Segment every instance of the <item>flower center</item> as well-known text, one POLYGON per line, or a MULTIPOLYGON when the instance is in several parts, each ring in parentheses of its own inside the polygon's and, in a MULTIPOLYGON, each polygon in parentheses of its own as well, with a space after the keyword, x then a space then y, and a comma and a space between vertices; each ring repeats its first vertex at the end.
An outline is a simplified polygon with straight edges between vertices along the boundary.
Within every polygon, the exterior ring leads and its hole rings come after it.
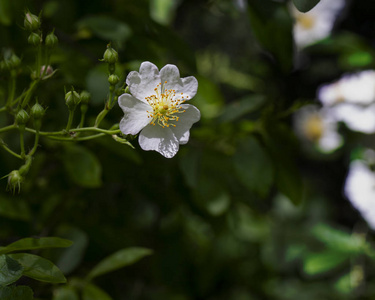
POLYGON ((323 127, 323 123, 321 117, 317 115, 312 115, 305 121, 304 128, 305 133, 307 138, 313 141, 317 141, 322 137, 324 129, 323 127))
POLYGON ((165 89, 165 85, 167 82, 166 80, 163 85, 160 82, 154 90, 155 94, 145 98, 148 103, 152 108, 152 111, 147 111, 148 115, 148 118, 152 118, 150 124, 154 125, 157 124, 163 128, 171 126, 176 127, 176 125, 170 122, 179 120, 178 114, 186 111, 179 106, 187 100, 188 96, 183 96, 183 93, 176 95, 176 91, 172 89, 165 89))
POLYGON ((297 21, 300 25, 302 28, 307 29, 311 29, 315 24, 315 18, 313 16, 305 14, 302 14, 297 17, 297 21))

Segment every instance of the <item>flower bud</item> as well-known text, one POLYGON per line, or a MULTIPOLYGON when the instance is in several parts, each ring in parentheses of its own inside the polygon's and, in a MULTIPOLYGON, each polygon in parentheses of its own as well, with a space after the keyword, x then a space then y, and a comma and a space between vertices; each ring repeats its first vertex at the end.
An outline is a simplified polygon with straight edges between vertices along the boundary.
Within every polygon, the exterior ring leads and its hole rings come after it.
POLYGON ((30 31, 36 31, 40 26, 40 21, 38 17, 38 16, 35 15, 30 13, 31 12, 27 12, 25 15, 24 24, 25 29, 29 30, 30 31))
POLYGON ((70 110, 74 110, 78 104, 79 104, 81 100, 80 96, 76 91, 72 90, 72 91, 67 92, 65 96, 65 102, 69 109, 70 110))
POLYGON ((17 188, 19 193, 20 190, 21 188, 21 183, 23 182, 23 178, 18 170, 13 170, 8 176, 8 183, 7 190, 8 190, 12 191, 13 195, 15 192, 17 188))
POLYGON ((28 113, 23 109, 21 109, 16 115, 15 119, 17 124, 20 125, 26 125, 27 121, 28 123, 29 118, 30 118, 28 113))
POLYGON ((19 57, 13 53, 8 61, 9 65, 9 68, 13 69, 18 67, 20 65, 21 61, 19 57))
POLYGON ((115 74, 113 74, 108 77, 108 81, 110 84, 111 85, 116 85, 119 81, 119 77, 115 74))
POLYGON ((53 31, 47 35, 45 39, 45 45, 50 48, 54 48, 58 43, 58 39, 54 33, 54 31, 53 31))
POLYGON ((30 112, 31 117, 35 120, 39 120, 43 118, 45 111, 45 110, 39 103, 35 103, 31 109, 30 112))
POLYGON ((109 45, 104 53, 103 60, 108 63, 111 64, 115 64, 118 60, 118 53, 113 49, 109 45))
POLYGON ((91 94, 87 91, 83 90, 80 95, 82 105, 83 104, 88 104, 91 98, 91 94))
POLYGON ((36 33, 32 32, 28 38, 28 43, 34 46, 38 46, 41 42, 42 41, 41 36, 36 33))
POLYGON ((42 77, 50 75, 53 73, 53 69, 50 65, 46 66, 44 64, 41 68, 40 72, 40 76, 42 77))

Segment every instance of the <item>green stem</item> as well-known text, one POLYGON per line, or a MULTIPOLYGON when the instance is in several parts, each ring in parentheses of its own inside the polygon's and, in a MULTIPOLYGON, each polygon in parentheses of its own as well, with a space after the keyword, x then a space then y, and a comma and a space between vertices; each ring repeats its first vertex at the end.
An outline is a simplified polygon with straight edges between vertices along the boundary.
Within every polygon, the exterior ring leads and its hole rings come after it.
POLYGON ((28 172, 30 168, 32 161, 32 157, 31 155, 27 155, 25 158, 25 164, 20 167, 19 170, 20 175, 26 175, 28 172))
POLYGON ((16 77, 14 69, 12 72, 11 70, 11 78, 9 84, 9 91, 8 98, 6 103, 5 108, 10 107, 14 98, 16 86, 16 77))
POLYGON ((20 129, 20 141, 21 157, 23 158, 25 157, 25 153, 24 140, 24 129, 20 129))
POLYGON ((99 127, 99 126, 101 122, 105 117, 107 113, 111 110, 112 106, 112 102, 113 92, 110 88, 110 91, 109 96, 104 108, 98 115, 96 119, 94 127, 99 127))
POLYGON ((33 80, 27 92, 26 93, 25 97, 21 105, 22 109, 23 108, 27 105, 30 100, 34 90, 37 86, 39 82, 39 80, 33 80))
POLYGON ((69 132, 73 121, 74 115, 74 110, 69 110, 69 115, 67 125, 65 130, 68 132, 69 132))
POLYGON ((14 156, 20 159, 24 159, 21 157, 22 156, 18 154, 13 151, 9 148, 1 141, 0 142, 0 146, 9 153, 14 156))
POLYGON ((5 126, 7 127, 0 128, 0 133, 3 132, 5 132, 16 128, 16 125, 12 124, 14 125, 5 126))
POLYGON ((29 153, 28 156, 30 156, 34 155, 37 149, 40 135, 39 132, 39 130, 36 130, 34 142, 34 145, 32 149, 29 153))
POLYGON ((93 139, 101 137, 106 135, 103 133, 99 133, 99 134, 83 137, 73 137, 67 138, 69 137, 64 137, 48 136, 48 138, 55 140, 63 141, 67 142, 74 141, 84 141, 93 139))

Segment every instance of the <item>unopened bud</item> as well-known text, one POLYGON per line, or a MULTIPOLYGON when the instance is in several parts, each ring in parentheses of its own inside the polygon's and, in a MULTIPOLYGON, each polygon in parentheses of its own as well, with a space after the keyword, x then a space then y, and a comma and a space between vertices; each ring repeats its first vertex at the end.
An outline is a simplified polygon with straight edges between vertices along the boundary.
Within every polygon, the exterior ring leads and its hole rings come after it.
POLYGON ((15 170, 8 174, 8 183, 7 190, 8 190, 12 191, 13 195, 15 192, 17 188, 19 193, 20 190, 21 188, 21 183, 23 182, 23 178, 18 170, 15 170))
POLYGON ((31 109, 30 112, 31 117, 35 120, 39 120, 43 118, 45 111, 45 110, 39 103, 35 103, 31 109))
POLYGON ((65 95, 65 102, 69 109, 70 110, 74 110, 78 104, 79 104, 81 100, 80 95, 75 91, 74 90, 67 92, 65 95))
POLYGON ((110 84, 111 85, 116 85, 119 81, 119 77, 115 74, 113 74, 108 77, 108 81, 110 84))
POLYGON ((50 75, 53 73, 53 68, 49 65, 46 67, 44 64, 41 68, 40 72, 40 76, 42 77, 50 75))
POLYGON ((12 68, 16 68, 20 65, 21 61, 19 57, 13 53, 8 61, 9 68, 14 69, 12 68))
POLYGON ((17 124, 20 125, 26 125, 27 121, 28 123, 29 118, 30 118, 28 113, 23 109, 21 109, 21 111, 20 109, 16 115, 16 117, 15 119, 17 124))
POLYGON ((45 39, 45 45, 50 48, 54 48, 58 43, 58 39, 54 33, 53 31, 47 35, 45 39))
POLYGON ((41 42, 42 41, 41 36, 36 33, 32 32, 28 38, 28 43, 34 46, 38 46, 41 42))
POLYGON ((25 15, 24 24, 25 29, 29 30, 30 31, 36 31, 40 26, 40 21, 38 17, 38 16, 35 15, 30 13, 31 12, 27 12, 25 15))
POLYGON ((82 105, 83 104, 88 104, 91 98, 91 94, 87 91, 83 90, 80 95, 82 105))
POLYGON ((109 45, 104 53, 103 60, 108 63, 111 64, 115 64, 118 60, 118 55, 117 51, 116 51, 111 47, 109 45))

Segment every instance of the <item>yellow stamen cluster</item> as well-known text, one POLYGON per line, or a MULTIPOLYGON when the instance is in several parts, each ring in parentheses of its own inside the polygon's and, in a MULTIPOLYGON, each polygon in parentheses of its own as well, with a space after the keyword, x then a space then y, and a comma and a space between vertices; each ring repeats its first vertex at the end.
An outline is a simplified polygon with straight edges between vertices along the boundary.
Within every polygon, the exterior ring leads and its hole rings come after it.
POLYGON ((299 23, 301 27, 307 30, 313 28, 316 22, 315 17, 308 14, 299 14, 296 19, 297 19, 298 25, 299 23))
POLYGON ((157 124, 163 128, 171 126, 175 127, 177 126, 169 121, 178 121, 179 117, 175 114, 186 112, 179 106, 187 100, 188 96, 184 97, 182 93, 176 96, 176 90, 170 89, 166 90, 164 85, 168 82, 166 80, 163 85, 160 82, 154 90, 155 94, 145 98, 148 103, 152 108, 152 111, 147 111, 148 117, 152 119, 150 124, 154 125, 157 124))

